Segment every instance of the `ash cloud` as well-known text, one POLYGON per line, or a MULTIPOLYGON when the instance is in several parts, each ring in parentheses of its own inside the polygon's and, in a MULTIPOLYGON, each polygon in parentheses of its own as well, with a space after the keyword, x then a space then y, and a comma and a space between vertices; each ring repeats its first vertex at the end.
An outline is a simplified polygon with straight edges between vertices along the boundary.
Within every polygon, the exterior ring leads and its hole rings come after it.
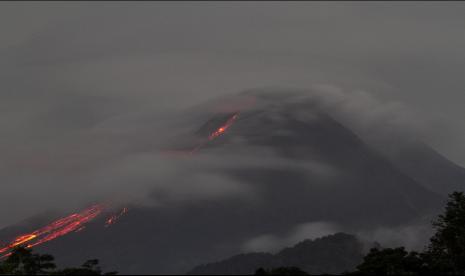
POLYGON ((316 221, 297 225, 291 228, 285 233, 278 234, 274 233, 267 233, 249 239, 244 242, 241 249, 244 253, 259 252, 268 252, 275 253, 287 247, 291 247, 300 242, 307 239, 315 239, 334 234, 339 232, 352 233, 364 244, 364 251, 367 252, 376 244, 382 247, 404 247, 408 250, 422 251, 427 245, 433 233, 433 229, 428 223, 419 221, 412 222, 408 224, 394 227, 388 227, 382 226, 374 228, 358 229, 349 228, 334 222, 324 221, 316 221))
MULTIPOLYGON (((3 213, 4 221, 29 216, 42 209, 57 208, 67 210, 91 201, 110 200, 153 205, 167 205, 211 198, 218 199, 229 197, 252 201, 258 198, 251 183, 242 183, 226 174, 226 170, 239 170, 262 167, 311 172, 326 178, 338 177, 338 171, 327 164, 310 160, 292 160, 284 158, 267 148, 255 147, 242 143, 240 136, 230 142, 236 152, 224 151, 220 148, 186 158, 175 158, 165 155, 162 150, 174 139, 187 134, 187 140, 192 138, 189 133, 196 130, 215 110, 216 104, 207 112, 195 106, 182 113, 177 109, 167 110, 145 107, 140 110, 128 110, 124 113, 106 114, 97 108, 97 103, 81 95, 76 97, 74 101, 56 99, 37 116, 32 118, 22 131, 29 136, 14 142, 14 147, 4 148, 5 158, 2 173, 6 183, 13 183, 5 188, 2 201, 16 210, 15 214, 3 213), (26 206, 17 198, 28 201, 26 206)), ((248 108, 255 109, 265 108, 270 111, 270 119, 278 122, 286 119, 273 110, 291 104, 310 101, 315 103, 316 107, 330 113, 361 132, 366 131, 372 135, 374 127, 379 130, 401 116, 365 94, 357 96, 344 94, 338 87, 315 87, 305 90, 269 88, 250 90, 245 94, 259 94, 257 106, 248 108), (284 97, 276 103, 272 97, 284 97)), ((302 111, 293 114, 299 120, 310 121, 315 119, 314 110, 302 111)), ((278 136, 294 134, 276 130, 273 135, 278 136)), ((221 110, 234 109, 233 105, 227 103, 221 110)), ((394 129, 403 129, 400 123, 394 129)), ((113 105, 105 101, 100 98, 106 104, 113 105)))
MULTIPOLYGON (((213 149, 187 158, 169 156, 163 153, 169 143, 184 135, 191 139, 191 133, 201 126, 208 117, 215 112, 216 105, 206 112, 195 105, 184 113, 177 109, 167 110, 145 107, 138 110, 128 110, 124 113, 106 114, 97 108, 98 104, 80 95, 67 105, 68 100, 54 100, 35 117, 28 118, 29 122, 22 131, 28 136, 13 142, 13 147, 5 147, 2 175, 7 184, 1 199, 15 210, 13 214, 9 212, 1 215, 6 224, 20 217, 32 215, 39 210, 54 209, 68 210, 92 201, 111 200, 118 202, 133 202, 155 206, 167 206, 207 199, 235 198, 240 200, 257 201, 261 197, 250 183, 244 183, 225 172, 264 167, 275 169, 309 173, 328 179, 338 177, 339 171, 327 164, 312 160, 290 160, 265 147, 249 146, 238 137, 231 141, 232 150, 213 149), (25 206, 18 198, 29 202, 25 206)), ((278 111, 283 106, 305 101, 315 102, 317 108, 328 112, 356 129, 373 134, 374 125, 381 130, 399 115, 375 101, 361 101, 359 97, 347 95, 337 88, 322 89, 316 86, 307 90, 281 89, 269 88, 247 91, 246 94, 259 94, 257 106, 248 108, 252 110, 264 108, 270 111, 269 118, 277 122, 285 120, 278 111), (275 106, 277 101, 266 99, 275 96, 282 97, 275 106)), ((293 116, 300 120, 310 121, 315 119, 314 110, 296 112, 293 116)), ((283 136, 294 134, 277 129, 272 135, 283 136)), ((235 109, 231 104, 226 104, 221 110, 235 109)), ((401 129, 401 124, 394 129, 401 129)))
MULTIPOLYGON (((75 208, 86 202, 108 197, 127 198, 149 202, 154 198, 147 199, 154 188, 159 195, 156 205, 195 199, 231 197, 252 200, 257 196, 251 187, 221 174, 215 166, 231 167, 240 162, 245 165, 259 164, 252 153, 242 158, 233 155, 228 161, 213 153, 200 156, 194 162, 169 160, 157 152, 165 142, 198 126, 205 117, 191 117, 182 111, 214 98, 254 87, 273 86, 310 88, 306 96, 316 97, 323 107, 363 136, 371 136, 374 129, 413 129, 421 132, 416 119, 409 115, 409 108, 396 104, 380 104, 366 92, 349 95, 338 87, 360 87, 385 99, 404 102, 424 112, 437 104, 437 90, 442 87, 450 98, 463 86, 462 65, 463 22, 462 7, 441 8, 439 12, 426 8, 408 7, 408 14, 404 14, 405 7, 395 7, 384 10, 371 5, 339 7, 308 3, 296 5, 278 4, 266 7, 252 3, 223 6, 216 4, 195 6, 173 3, 73 4, 73 8, 57 3, 22 6, 11 3, 0 3, 0 29, 4 42, 0 47, 0 169, 2 185, 0 196, 0 228, 48 208, 75 208), (388 18, 390 22, 403 22, 404 28, 385 23, 388 18), (361 18, 369 16, 375 21, 367 25, 361 18), (332 86, 314 86, 315 83, 330 83, 332 86), (450 26, 446 32, 440 26, 450 26), (445 74, 437 68, 446 68, 445 74)), ((337 175, 337 171, 327 165, 311 161, 301 166, 325 175, 337 175)), ((455 99, 438 103, 450 106, 447 118, 459 118, 461 107, 455 99)), ((447 144, 435 136, 433 140, 460 161, 465 159, 447 144)), ((270 154, 269 166, 285 167, 287 161, 270 154)), ((292 94, 293 89, 284 89, 284 93, 292 94)), ((436 115, 444 110, 435 108, 436 115)), ((463 127, 458 119, 455 126, 463 127)))

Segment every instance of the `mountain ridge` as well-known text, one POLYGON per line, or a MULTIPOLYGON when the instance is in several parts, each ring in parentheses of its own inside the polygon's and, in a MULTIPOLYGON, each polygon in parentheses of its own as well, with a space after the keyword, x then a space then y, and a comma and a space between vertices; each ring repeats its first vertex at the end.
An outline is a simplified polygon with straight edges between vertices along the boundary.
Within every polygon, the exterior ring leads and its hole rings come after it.
POLYGON ((365 245, 356 238, 355 236, 343 233, 337 233, 312 240, 308 239, 300 242, 291 247, 288 247, 275 254, 254 252, 236 255, 221 261, 197 266, 187 273, 189 275, 252 275, 258 268, 271 269, 281 267, 298 267, 306 272, 310 274, 340 274, 344 272, 352 271, 363 259, 365 245))
MULTIPOLYGON (((183 161, 196 164, 205 157, 213 157, 214 165, 204 170, 198 166, 199 173, 215 175, 214 181, 226 181, 247 187, 247 198, 234 196, 202 198, 198 200, 188 198, 183 201, 157 206, 141 206, 132 208, 129 213, 111 227, 103 228, 100 221, 81 232, 70 235, 41 246, 37 250, 54 254, 62 265, 80 265, 73 262, 91 257, 99 258, 109 269, 127 273, 149 274, 154 273, 183 273, 200 263, 205 263, 241 252, 243 244, 256 237, 265 234, 281 235, 298 226, 310 222, 327 221, 337 224, 349 232, 380 227, 395 227, 436 212, 441 205, 443 197, 399 168, 396 159, 386 157, 382 152, 313 104, 288 104, 280 98, 268 104, 260 104, 239 112, 237 120, 221 135, 210 141, 206 135, 215 131, 232 113, 232 109, 212 115, 210 123, 206 120, 193 130, 189 137, 193 137, 192 141, 207 141, 195 154, 185 154, 183 161)), ((196 184, 196 178, 187 176, 190 184, 196 184)), ((190 149, 195 143, 178 147, 190 149)), ((162 196, 154 191, 154 199, 162 196)), ((260 103, 263 99, 258 96, 256 101, 260 103)))

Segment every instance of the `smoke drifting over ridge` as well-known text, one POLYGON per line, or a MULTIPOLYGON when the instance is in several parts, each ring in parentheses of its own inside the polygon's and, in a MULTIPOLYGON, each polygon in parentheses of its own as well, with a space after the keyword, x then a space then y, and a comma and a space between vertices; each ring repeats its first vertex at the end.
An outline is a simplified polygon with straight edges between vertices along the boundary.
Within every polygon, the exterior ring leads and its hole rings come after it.
MULTIPOLYGON (((236 109, 223 107, 206 114, 193 107, 190 113, 186 108, 254 87, 299 87, 304 89, 273 88, 259 89, 267 94, 282 93, 281 103, 299 98, 316 99, 318 106, 363 138, 385 146, 384 139, 396 131, 430 137, 432 132, 422 124, 427 121, 426 110, 442 112, 445 101, 434 96, 435 91, 443 91, 450 97, 459 94, 463 85, 462 66, 463 18, 460 5, 433 11, 430 7, 394 7, 387 9, 349 4, 344 7, 315 4, 261 6, 257 4, 217 5, 194 7, 171 4, 76 4, 71 8, 60 4, 23 7, 2 3, 0 28, 4 42, 0 47, 0 148, 1 202, 8 207, 0 209, 0 228, 46 209, 70 209, 105 198, 163 206, 213 198, 230 198, 253 201, 259 198, 251 187, 218 173, 225 167, 262 164, 254 156, 267 156, 270 167, 292 167, 307 166, 323 177, 337 177, 338 170, 316 162, 294 164, 263 148, 243 149, 244 156, 212 150, 187 159, 161 154, 166 142, 196 130, 215 112, 236 109), (407 113, 413 110, 424 110, 419 119, 407 113), (347 92, 358 86, 369 92, 347 92), (401 22, 405 27, 400 31, 394 22, 401 22), (372 24, 367 24, 361 18, 373 18, 372 24), (408 102, 408 107, 390 101, 408 102), (313 86, 314 83, 328 83, 332 85, 313 86)), ((449 118, 461 118, 459 99, 450 102, 449 118)), ((448 130, 443 128, 432 136, 448 149, 443 133, 448 130)), ((311 120, 310 112, 296 115, 311 120)), ((256 105, 268 104, 264 98, 256 105)), ((239 107, 252 103, 239 102, 239 107)))
MULTIPOLYGON (((401 134, 404 122, 410 124, 410 118, 398 112, 399 108, 391 108, 378 102, 366 93, 347 94, 342 89, 331 86, 317 86, 307 90, 276 88, 257 89, 227 96, 182 112, 165 112, 144 110, 108 119, 93 126, 73 131, 66 135, 41 141, 18 157, 8 160, 3 173, 12 185, 5 188, 1 200, 11 206, 19 205, 16 198, 28 199, 28 207, 16 208, 17 212, 2 214, 2 222, 28 216, 40 210, 60 208, 66 210, 86 203, 111 199, 118 201, 155 205, 170 205, 185 201, 190 202, 197 199, 231 197, 254 201, 254 187, 225 176, 220 172, 226 168, 243 168, 259 166, 295 169, 301 166, 325 177, 337 176, 337 171, 327 165, 316 162, 283 159, 268 149, 241 144, 236 152, 225 152, 220 149, 203 151, 187 158, 165 153, 175 139, 195 141, 193 133, 213 115, 234 110, 270 112, 270 116, 279 116, 274 110, 281 107, 311 103, 314 109, 308 110, 296 109, 294 116, 305 121, 312 120, 313 113, 322 110, 341 120, 360 133, 374 135, 389 125, 391 136, 395 128, 401 134)), ((239 117, 237 124, 242 124, 239 117)))

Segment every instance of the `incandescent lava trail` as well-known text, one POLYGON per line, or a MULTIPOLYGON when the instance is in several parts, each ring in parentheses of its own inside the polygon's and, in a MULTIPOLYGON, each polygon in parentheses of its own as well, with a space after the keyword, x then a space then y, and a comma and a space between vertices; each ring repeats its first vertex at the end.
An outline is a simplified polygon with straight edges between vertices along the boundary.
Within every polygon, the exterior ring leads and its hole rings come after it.
POLYGON ((30 233, 22 235, 17 237, 7 245, 0 249, 0 256, 4 253, 3 257, 10 255, 8 254, 4 254, 19 246, 23 246, 27 248, 31 248, 50 241, 73 232, 78 232, 84 229, 85 225, 93 220, 105 210, 105 206, 101 204, 97 204, 90 207, 79 213, 75 213, 73 214, 55 221, 44 227, 30 233))
POLYGON ((107 219, 105 223, 105 227, 108 227, 114 224, 124 215, 128 212, 128 208, 126 207, 125 207, 117 214, 113 215, 107 219))
POLYGON ((225 133, 225 132, 235 121, 238 117, 238 113, 234 113, 225 123, 225 124, 221 126, 216 130, 208 136, 209 141, 213 140, 221 135, 225 133))
MULTIPOLYGON (((10 255, 12 250, 18 246, 22 246, 26 248, 31 248, 56 239, 70 233, 76 233, 84 230, 87 224, 106 211, 107 206, 103 204, 96 204, 86 209, 79 213, 75 213, 55 221, 44 227, 27 234, 20 235, 6 245, 0 245, 0 258, 6 257, 10 255)), ((225 133, 233 124, 237 119, 239 115, 239 112, 235 112, 220 126, 209 134, 208 138, 187 153, 193 154, 209 142, 214 140, 225 133)), ((108 227, 112 225, 129 211, 125 206, 120 212, 109 217, 105 222, 105 227, 108 227)))
POLYGON ((232 116, 228 118, 226 122, 215 130, 208 136, 208 140, 196 146, 196 147, 189 151, 189 154, 193 154, 208 143, 208 142, 213 140, 222 135, 230 128, 237 119, 239 117, 239 113, 235 112, 232 116))

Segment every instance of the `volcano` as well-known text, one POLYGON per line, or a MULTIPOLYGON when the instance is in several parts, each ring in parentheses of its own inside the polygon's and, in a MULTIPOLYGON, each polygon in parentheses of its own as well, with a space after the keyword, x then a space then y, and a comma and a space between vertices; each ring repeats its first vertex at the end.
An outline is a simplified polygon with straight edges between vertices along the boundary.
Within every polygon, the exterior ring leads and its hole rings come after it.
MULTIPOLYGON (((200 263, 206 263, 240 253, 245 242, 265 234, 283 235, 296 226, 309 222, 328 221, 354 231, 379 227, 394 227, 435 214, 439 209, 449 189, 461 189, 460 183, 465 183, 465 170, 446 159, 425 144, 399 143, 399 148, 392 155, 378 148, 338 121, 313 101, 288 101, 285 95, 264 95, 253 94, 255 104, 246 108, 234 107, 204 113, 189 135, 188 143, 185 138, 170 142, 166 147, 189 153, 194 163, 198 158, 212 156, 216 158, 214 174, 234 183, 238 183, 248 191, 244 197, 211 197, 160 206, 130 206, 130 212, 122 211, 111 216, 99 216, 88 222, 82 231, 70 233, 37 246, 36 250, 53 254, 61 265, 75 265, 89 258, 99 258, 104 265, 103 269, 136 274, 185 273, 200 263), (441 170, 431 170, 431 163, 441 170), (431 179, 443 181, 434 184, 431 179)), ((0 230, 0 241, 10 241, 19 235, 41 227, 37 219, 0 230)))

